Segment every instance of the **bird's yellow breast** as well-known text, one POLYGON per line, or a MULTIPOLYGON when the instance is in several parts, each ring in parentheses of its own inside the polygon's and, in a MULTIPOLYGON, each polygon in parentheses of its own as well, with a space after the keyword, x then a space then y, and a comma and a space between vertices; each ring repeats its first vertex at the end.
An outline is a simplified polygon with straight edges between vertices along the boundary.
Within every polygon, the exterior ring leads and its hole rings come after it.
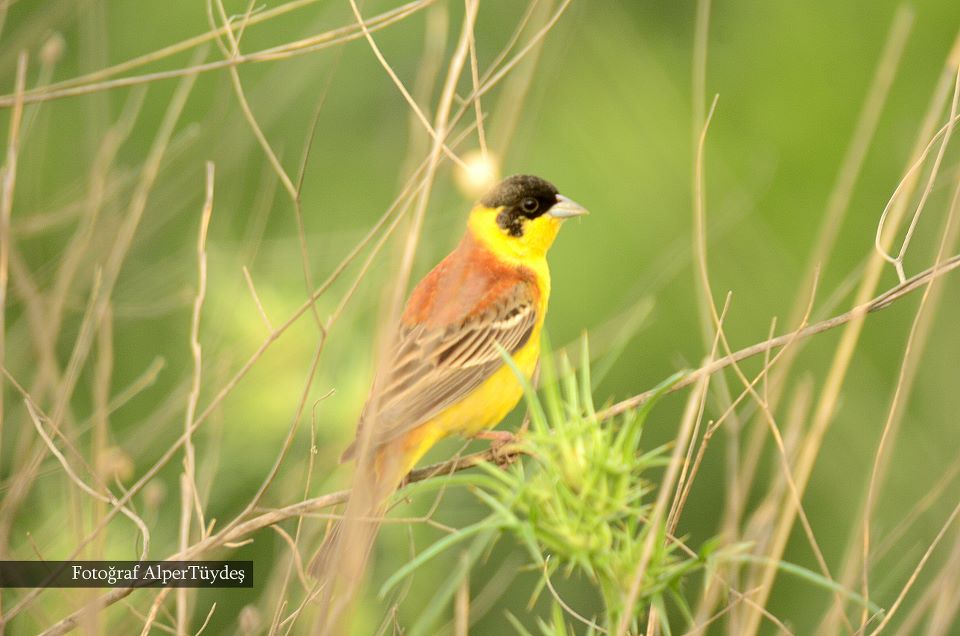
MULTIPOLYGON (((498 425, 519 402, 523 394, 522 386, 511 368, 504 364, 476 389, 468 394, 465 398, 442 411, 436 416, 408 433, 403 440, 406 463, 403 473, 409 472, 429 449, 441 439, 453 434, 470 437, 498 425)), ((541 290, 535 327, 527 343, 513 354, 514 361, 526 378, 531 378, 536 368, 540 352, 541 333, 545 317, 550 286, 548 269, 544 268, 536 273, 541 290)))

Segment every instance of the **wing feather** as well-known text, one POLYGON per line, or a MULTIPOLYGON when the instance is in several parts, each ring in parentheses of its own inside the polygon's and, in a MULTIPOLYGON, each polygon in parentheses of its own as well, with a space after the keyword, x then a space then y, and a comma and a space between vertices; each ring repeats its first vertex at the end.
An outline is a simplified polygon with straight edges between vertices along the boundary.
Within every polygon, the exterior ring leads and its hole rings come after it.
POLYGON ((504 364, 496 345, 514 354, 529 341, 537 322, 537 306, 535 293, 527 281, 518 281, 499 301, 453 325, 430 327, 420 324, 401 328, 393 349, 392 364, 375 386, 383 387, 376 402, 377 414, 367 412, 373 407, 369 402, 360 421, 375 421, 374 445, 386 443, 434 417, 445 409, 457 403, 478 387, 504 364))

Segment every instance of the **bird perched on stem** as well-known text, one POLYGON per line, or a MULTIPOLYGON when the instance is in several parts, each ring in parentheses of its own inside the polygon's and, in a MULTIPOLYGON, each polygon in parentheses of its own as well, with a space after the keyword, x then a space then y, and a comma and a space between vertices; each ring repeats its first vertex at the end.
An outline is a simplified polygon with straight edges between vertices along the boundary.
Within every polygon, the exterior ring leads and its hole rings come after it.
MULTIPOLYGON (((501 356, 498 345, 511 354, 518 368, 529 378, 535 371, 540 351, 540 337, 550 293, 550 278, 546 255, 565 219, 588 214, 582 206, 561 195, 552 184, 536 176, 516 175, 504 179, 479 200, 470 213, 466 231, 458 246, 417 284, 405 308, 386 363, 381 366, 359 421, 357 439, 343 455, 342 461, 356 456, 359 441, 364 441, 370 462, 359 461, 358 471, 365 469, 362 503, 347 511, 347 520, 357 516, 372 524, 383 512, 386 501, 417 462, 438 440, 452 434, 475 438, 497 425, 516 405, 522 396, 521 384, 501 356)), ((333 526, 310 568, 316 577, 331 569, 332 561, 346 542, 340 523, 333 526)), ((375 524, 363 541, 350 534, 364 561, 375 534, 375 524)), ((358 495, 356 480, 352 497, 358 495)))

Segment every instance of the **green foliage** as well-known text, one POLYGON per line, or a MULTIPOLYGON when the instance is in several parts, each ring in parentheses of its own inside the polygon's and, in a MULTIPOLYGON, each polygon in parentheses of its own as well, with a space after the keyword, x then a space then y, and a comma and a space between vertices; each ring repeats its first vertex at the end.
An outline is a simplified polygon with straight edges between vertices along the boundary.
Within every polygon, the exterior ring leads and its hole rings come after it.
MULTIPOLYGON (((665 446, 645 450, 641 443, 644 424, 657 399, 683 375, 679 372, 659 385, 653 397, 638 410, 607 419, 594 408, 587 337, 582 338, 579 372, 575 371, 566 356, 561 356, 558 370, 547 347, 541 359, 542 389, 538 395, 503 351, 504 358, 523 381, 531 425, 517 445, 529 459, 504 469, 484 463, 480 474, 458 476, 453 483, 467 484, 492 511, 485 519, 437 541, 389 578, 380 592, 385 593, 429 559, 468 538, 477 537, 468 559, 476 559, 486 545, 503 533, 511 534, 527 551, 534 565, 544 572, 534 596, 541 594, 553 574, 580 575, 592 583, 604 601, 605 613, 598 623, 613 626, 624 610, 623 600, 650 532, 657 534, 634 613, 650 605, 666 610, 667 599, 685 615, 690 613, 681 591, 684 578, 703 567, 714 551, 705 549, 695 556, 680 551, 676 541, 667 540, 663 524, 650 525, 651 493, 656 490, 650 473, 666 463, 665 446)), ((566 634, 562 616, 554 616, 550 624, 540 621, 541 630, 549 634, 566 634)), ((440 588, 442 597, 451 597, 459 578, 454 577, 440 588)))
POLYGON ((659 386, 654 396, 640 409, 615 418, 601 419, 593 403, 587 338, 583 337, 579 373, 575 372, 566 356, 561 356, 557 370, 548 349, 541 358, 542 390, 539 395, 528 385, 525 389, 531 427, 520 445, 533 460, 504 472, 488 465, 485 472, 498 478, 498 489, 492 493, 477 492, 491 506, 503 527, 526 546, 532 559, 544 569, 545 577, 559 571, 568 576, 578 571, 595 584, 604 601, 607 625, 613 625, 624 610, 622 601, 633 577, 649 532, 657 533, 656 546, 642 582, 637 607, 663 603, 666 595, 684 604, 681 596, 675 594, 685 576, 702 567, 704 559, 680 553, 675 542, 665 541, 663 526, 649 524, 652 491, 651 471, 666 464, 665 447, 644 450, 641 443, 644 424, 658 397, 683 375, 677 373, 659 386))

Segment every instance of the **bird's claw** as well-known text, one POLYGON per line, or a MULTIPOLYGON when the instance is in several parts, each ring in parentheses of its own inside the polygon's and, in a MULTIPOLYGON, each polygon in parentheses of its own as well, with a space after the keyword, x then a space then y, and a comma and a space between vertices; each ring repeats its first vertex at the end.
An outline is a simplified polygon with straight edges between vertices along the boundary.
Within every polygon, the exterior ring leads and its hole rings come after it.
POLYGON ((515 460, 514 454, 506 450, 508 445, 517 441, 517 436, 509 431, 502 431, 488 430, 481 432, 474 436, 474 439, 490 440, 490 449, 492 458, 496 464, 502 468, 507 466, 515 460))

